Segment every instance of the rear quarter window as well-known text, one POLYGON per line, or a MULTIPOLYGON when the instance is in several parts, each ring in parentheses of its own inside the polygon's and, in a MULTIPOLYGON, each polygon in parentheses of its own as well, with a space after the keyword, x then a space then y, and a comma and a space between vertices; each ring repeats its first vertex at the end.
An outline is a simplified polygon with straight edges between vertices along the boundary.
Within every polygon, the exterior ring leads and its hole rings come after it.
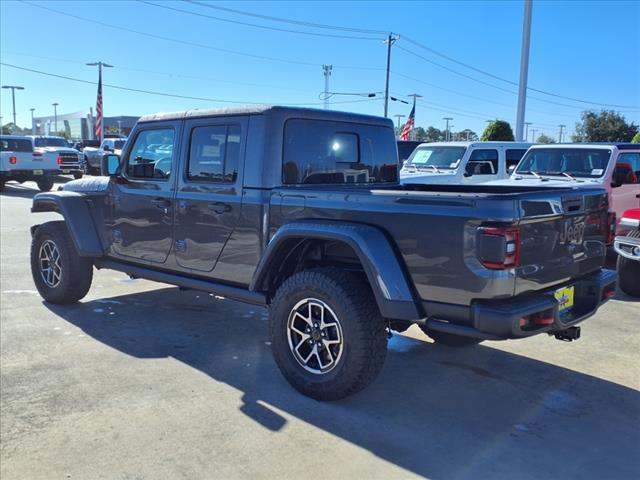
POLYGON ((27 139, 0 139, 0 151, 23 152, 32 152, 33 150, 31 140, 27 139))
POLYGON ((398 176, 398 160, 395 136, 392 128, 344 122, 335 122, 319 120, 291 119, 285 123, 282 179, 284 184, 349 184, 397 182, 398 176))

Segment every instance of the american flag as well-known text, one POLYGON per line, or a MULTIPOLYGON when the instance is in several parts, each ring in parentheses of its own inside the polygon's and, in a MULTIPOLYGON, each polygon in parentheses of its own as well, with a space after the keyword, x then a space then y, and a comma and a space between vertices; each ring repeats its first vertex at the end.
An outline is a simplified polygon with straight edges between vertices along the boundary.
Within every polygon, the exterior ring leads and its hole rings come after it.
POLYGON ((400 139, 403 140, 409 140, 410 135, 412 130, 414 126, 415 116, 415 105, 414 105, 409 116, 407 121, 403 128, 403 129, 400 135, 400 139))
POLYGON ((102 140, 102 122, 103 118, 102 97, 102 82, 101 69, 99 69, 99 80, 97 93, 96 108, 95 136, 97 140, 102 140))

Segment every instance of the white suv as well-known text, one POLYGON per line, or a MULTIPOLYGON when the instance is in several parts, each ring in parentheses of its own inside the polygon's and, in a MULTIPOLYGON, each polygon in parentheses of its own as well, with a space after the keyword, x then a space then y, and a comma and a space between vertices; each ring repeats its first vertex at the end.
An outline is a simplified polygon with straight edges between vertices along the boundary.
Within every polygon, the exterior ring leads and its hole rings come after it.
POLYGON ((24 136, 8 135, 1 135, 0 140, 0 190, 4 188, 5 183, 9 181, 16 181, 20 183, 27 181, 35 181, 41 191, 47 191, 52 188, 55 175, 60 173, 56 154, 52 152, 46 152, 33 148, 32 139, 24 136))

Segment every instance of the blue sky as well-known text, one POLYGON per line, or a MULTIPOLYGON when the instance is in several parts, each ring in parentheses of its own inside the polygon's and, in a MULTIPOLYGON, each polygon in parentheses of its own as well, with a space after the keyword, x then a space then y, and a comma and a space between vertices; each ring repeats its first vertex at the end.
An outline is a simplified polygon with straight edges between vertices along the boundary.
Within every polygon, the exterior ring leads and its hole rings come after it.
MULTIPOLYGON (((116 66, 105 71, 105 83, 134 88, 209 99, 276 104, 322 104, 318 97, 324 86, 321 64, 334 64, 330 90, 340 92, 383 92, 386 49, 383 35, 313 28, 261 19, 181 1, 148 0, 153 3, 210 16, 276 28, 302 31, 306 34, 268 30, 188 14, 140 2, 85 1, 33 2, 65 13, 121 27, 117 29, 48 11, 23 2, 0 1, 0 55, 3 63, 90 81, 96 81, 98 72, 83 64, 100 59, 116 66), (173 39, 169 41, 121 30, 128 29, 173 39), (336 38, 308 33, 333 35, 363 38, 336 38), (256 57, 275 57, 285 62, 256 57)), ((401 36, 392 52, 391 93, 400 99, 413 92, 424 96, 416 108, 417 125, 444 128, 442 117, 453 117, 453 131, 469 128, 481 133, 486 119, 501 118, 515 124, 517 87, 453 62, 410 42, 414 41, 465 64, 504 79, 518 81, 523 9, 522 1, 484 2, 362 2, 216 2, 212 5, 281 18, 370 30, 391 31, 401 36)), ((592 1, 557 2, 534 0, 529 86, 565 97, 603 104, 612 104, 630 120, 640 123, 640 2, 592 1)), ((1 66, 1 84, 20 84, 26 89, 16 95, 18 125, 30 126, 29 108, 36 108, 35 115, 53 115, 52 102, 59 102, 58 113, 85 111, 95 104, 96 85, 84 84, 1 66)), ((172 98, 104 88, 104 109, 107 116, 124 115, 228 105, 214 101, 172 98)), ((530 91, 527 104, 527 120, 539 131, 557 137, 557 124, 566 124, 571 132, 582 109, 603 107, 530 91)), ((382 115, 383 104, 380 93, 372 102, 361 97, 337 96, 331 100, 359 102, 334 104, 332 108, 382 115)), ((1 112, 3 124, 11 120, 11 91, 1 90, 1 112)), ((390 101, 390 116, 409 113, 410 106, 390 101)))

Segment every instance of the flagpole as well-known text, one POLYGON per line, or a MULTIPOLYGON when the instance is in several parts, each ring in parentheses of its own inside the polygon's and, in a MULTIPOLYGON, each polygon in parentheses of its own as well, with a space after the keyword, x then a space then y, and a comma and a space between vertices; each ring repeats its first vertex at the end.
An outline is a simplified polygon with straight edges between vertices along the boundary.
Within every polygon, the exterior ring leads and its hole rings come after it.
POLYGON ((96 122, 95 127, 94 134, 100 142, 102 142, 104 129, 103 128, 103 109, 102 86, 102 68, 112 68, 114 66, 101 61, 96 62, 86 63, 87 66, 98 66, 99 74, 98 90, 96 102, 96 122))
POLYGON ((413 123, 411 132, 410 136, 411 140, 415 140, 415 124, 416 126, 415 119, 416 99, 418 98, 422 98, 422 95, 416 94, 418 93, 408 94, 409 97, 413 97, 413 103, 414 119, 414 123, 413 123))

